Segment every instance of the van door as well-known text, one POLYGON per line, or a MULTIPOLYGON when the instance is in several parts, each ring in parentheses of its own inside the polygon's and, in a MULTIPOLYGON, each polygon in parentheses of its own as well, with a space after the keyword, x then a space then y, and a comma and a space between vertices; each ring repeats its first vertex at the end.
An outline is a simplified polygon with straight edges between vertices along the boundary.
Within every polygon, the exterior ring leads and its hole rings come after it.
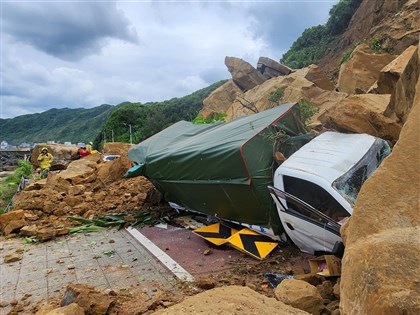
POLYGON ((340 231, 340 225, 332 219, 305 202, 294 196, 269 185, 268 187, 269 191, 276 205, 281 221, 286 233, 297 247, 303 252, 313 254, 316 252, 332 252, 335 244, 337 241, 341 242, 340 231), (282 203, 281 199, 286 201, 286 206, 282 203))

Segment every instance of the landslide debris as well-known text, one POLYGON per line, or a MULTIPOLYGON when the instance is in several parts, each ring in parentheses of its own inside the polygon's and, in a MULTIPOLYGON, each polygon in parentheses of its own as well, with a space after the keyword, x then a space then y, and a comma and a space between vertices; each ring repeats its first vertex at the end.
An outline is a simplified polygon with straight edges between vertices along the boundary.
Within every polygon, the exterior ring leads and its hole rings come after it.
MULTIPOLYGON (((122 227, 121 220, 128 224, 137 222, 144 217, 144 213, 150 213, 151 218, 157 220, 170 210, 168 206, 160 205, 161 196, 149 181, 143 177, 132 179, 124 179, 123 175, 130 168, 131 164, 127 157, 128 147, 124 144, 114 146, 114 150, 120 154, 119 158, 112 161, 102 161, 102 154, 93 154, 84 158, 70 161, 64 171, 49 171, 48 178, 40 180, 33 180, 21 191, 16 194, 13 200, 13 210, 0 216, 0 231, 6 236, 18 235, 44 241, 79 230, 71 228, 79 226, 97 225, 101 222, 94 219, 103 219, 103 227, 115 225, 122 227), (159 209, 151 210, 159 205, 159 209)), ((59 145, 56 152, 54 145, 49 145, 49 149, 62 165, 66 164, 68 152, 59 145)), ((79 228, 80 232, 87 229, 79 228)))

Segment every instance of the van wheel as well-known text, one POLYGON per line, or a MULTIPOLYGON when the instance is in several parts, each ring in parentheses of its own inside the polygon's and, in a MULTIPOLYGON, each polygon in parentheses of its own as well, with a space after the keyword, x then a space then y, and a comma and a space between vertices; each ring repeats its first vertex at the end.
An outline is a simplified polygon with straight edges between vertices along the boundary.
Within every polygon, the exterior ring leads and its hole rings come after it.
POLYGON ((337 241, 334 246, 332 252, 332 254, 341 259, 343 258, 345 248, 343 242, 339 241, 337 241))

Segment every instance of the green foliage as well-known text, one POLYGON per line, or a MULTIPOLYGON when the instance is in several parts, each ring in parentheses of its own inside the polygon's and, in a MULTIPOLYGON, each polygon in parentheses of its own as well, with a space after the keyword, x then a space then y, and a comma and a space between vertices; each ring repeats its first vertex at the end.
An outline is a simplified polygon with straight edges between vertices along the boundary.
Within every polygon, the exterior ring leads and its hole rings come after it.
POLYGON ((339 64, 340 65, 348 61, 351 55, 355 49, 360 43, 360 41, 356 41, 348 50, 344 52, 340 61, 339 64))
MULTIPOLYGON (((28 178, 32 178, 32 165, 24 160, 18 160, 18 166, 12 174, 6 177, 0 181, 0 196, 1 202, 0 204, 5 205, 9 204, 17 191, 22 176, 28 178)), ((4 212, 4 208, 0 207, 1 211, 0 212, 4 212)))
POLYGON ((195 124, 207 124, 220 122, 224 122, 226 117, 227 117, 227 114, 223 113, 213 113, 213 114, 208 117, 209 118, 205 118, 201 115, 198 115, 192 122, 195 124))
POLYGON ((393 48, 388 46, 384 46, 385 40, 385 38, 381 38, 379 39, 373 39, 371 43, 370 47, 377 52, 386 52, 390 54, 393 52, 393 48))
POLYGON ((301 114, 302 120, 305 124, 306 126, 311 117, 319 111, 319 108, 315 106, 312 102, 302 99, 298 102, 299 109, 301 114))
POLYGON ((88 109, 81 108, 75 109, 63 108, 65 109, 51 109, 42 113, 24 115, 9 119, 0 119, 0 140, 4 140, 11 144, 17 145, 23 142, 31 143, 33 142, 44 143, 51 140, 58 142, 70 141, 74 143, 81 142, 85 142, 95 138, 97 134, 114 108, 112 105, 102 105, 100 106, 88 109))
POLYGON ((317 62, 324 57, 330 45, 332 45, 334 36, 341 34, 346 30, 351 19, 354 13, 360 5, 363 0, 341 0, 332 7, 329 13, 329 19, 325 25, 320 25, 305 29, 301 36, 294 42, 289 50, 282 56, 281 61, 284 64, 292 68, 302 68, 317 62))
POLYGON ((182 120, 193 121, 203 106, 203 100, 214 90, 226 82, 225 79, 181 98, 174 98, 161 102, 152 102, 143 104, 126 102, 118 105, 109 117, 102 129, 95 139, 94 144, 104 143, 106 134, 106 140, 111 141, 112 133, 114 136, 114 140, 120 142, 129 142, 130 135, 129 132, 131 128, 133 143, 138 143, 164 129, 174 123, 182 120))
POLYGON ((282 98, 284 94, 284 87, 279 87, 273 92, 272 92, 268 98, 269 101, 274 103, 278 104, 278 103, 282 98))

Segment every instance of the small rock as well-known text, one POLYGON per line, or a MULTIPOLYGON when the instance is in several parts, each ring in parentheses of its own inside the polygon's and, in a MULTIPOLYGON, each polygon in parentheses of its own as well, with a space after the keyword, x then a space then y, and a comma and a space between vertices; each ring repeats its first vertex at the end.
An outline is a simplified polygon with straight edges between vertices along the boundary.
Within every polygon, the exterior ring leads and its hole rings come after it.
POLYGON ((68 265, 67 268, 69 270, 75 269, 75 265, 71 264, 72 265, 68 265))
POLYGON ((7 263, 12 263, 20 260, 24 257, 23 256, 15 253, 10 253, 4 256, 4 262, 7 263))
POLYGON ((202 289, 207 290, 211 289, 215 287, 215 281, 209 278, 201 278, 197 280, 196 281, 195 283, 197 287, 202 289))
POLYGON ((9 303, 5 301, 0 301, 0 308, 3 308, 9 305, 9 303))
POLYGON ((110 239, 109 242, 110 243, 115 243, 115 240, 110 239))
POLYGON ((65 262, 61 259, 59 259, 55 262, 58 264, 62 264, 65 262))
POLYGON ((209 249, 208 249, 204 251, 203 254, 204 255, 209 255, 213 252, 209 249))
POLYGON ((24 252, 24 248, 18 248, 14 251, 19 254, 24 252))
POLYGON ((15 306, 18 304, 18 301, 15 299, 11 301, 10 304, 10 305, 15 306))

